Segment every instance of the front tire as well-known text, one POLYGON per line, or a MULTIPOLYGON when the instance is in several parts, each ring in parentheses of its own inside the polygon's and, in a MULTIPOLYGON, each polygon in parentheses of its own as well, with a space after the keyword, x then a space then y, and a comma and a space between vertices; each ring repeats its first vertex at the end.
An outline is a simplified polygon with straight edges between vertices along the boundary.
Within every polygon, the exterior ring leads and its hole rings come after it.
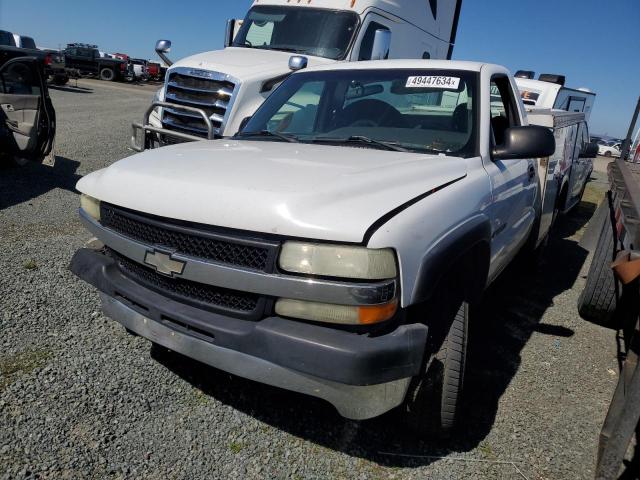
POLYGON ((606 151, 604 155, 606 157, 611 157, 612 155, 613 154, 609 151, 606 151))
POLYGON ((429 322, 430 329, 423 375, 415 378, 407 397, 405 416, 409 427, 422 435, 427 433, 432 436, 446 437, 452 433, 460 416, 460 412, 467 350, 469 314, 470 305, 464 298, 463 290, 450 284, 450 288, 444 288, 434 297, 444 303, 439 310, 429 322))
POLYGON ((106 81, 113 81, 115 77, 115 74, 113 70, 109 68, 102 68, 100 72, 100 79, 106 81))

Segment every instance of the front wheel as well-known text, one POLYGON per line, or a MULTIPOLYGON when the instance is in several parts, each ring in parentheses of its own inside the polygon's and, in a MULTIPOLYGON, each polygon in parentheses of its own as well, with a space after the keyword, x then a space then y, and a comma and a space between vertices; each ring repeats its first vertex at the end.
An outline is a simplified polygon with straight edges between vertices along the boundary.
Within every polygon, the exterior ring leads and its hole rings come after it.
POLYGON ((462 290, 450 284, 448 288, 444 288, 435 297, 442 303, 429 321, 430 331, 423 374, 415 378, 407 397, 405 416, 409 426, 420 434, 428 434, 432 436, 447 436, 451 434, 460 416, 461 401, 467 352, 468 330, 470 305, 464 298, 462 290))
POLYGON ((100 79, 106 81, 113 81, 115 76, 114 72, 112 69, 108 68, 102 68, 100 72, 100 79))
POLYGON ((604 155, 606 157, 611 157, 612 155, 613 154, 609 151, 606 151, 604 155))

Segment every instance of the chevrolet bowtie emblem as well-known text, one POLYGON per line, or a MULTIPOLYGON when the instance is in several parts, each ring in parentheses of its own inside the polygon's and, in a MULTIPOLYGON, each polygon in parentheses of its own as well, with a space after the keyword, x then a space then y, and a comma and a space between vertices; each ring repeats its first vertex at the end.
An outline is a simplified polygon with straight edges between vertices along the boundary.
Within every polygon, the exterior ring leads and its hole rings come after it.
POLYGON ((183 273, 186 263, 184 262, 172 259, 171 255, 153 250, 155 251, 147 251, 144 260, 146 264, 155 267, 156 271, 161 274, 173 277, 175 275, 180 275, 183 273))

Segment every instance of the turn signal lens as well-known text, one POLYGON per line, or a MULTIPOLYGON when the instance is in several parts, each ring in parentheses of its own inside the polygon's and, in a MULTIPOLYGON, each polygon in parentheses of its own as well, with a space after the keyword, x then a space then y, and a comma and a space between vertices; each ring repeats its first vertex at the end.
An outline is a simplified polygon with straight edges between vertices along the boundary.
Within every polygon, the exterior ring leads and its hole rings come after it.
POLYGON ((382 322, 388 320, 393 317, 397 310, 397 300, 384 304, 372 306, 349 306, 310 302, 288 299, 280 299, 276 302, 275 310, 278 315, 295 318, 336 324, 355 325, 367 325, 382 322))
POLYGON ((395 256, 391 249, 371 249, 364 247, 344 245, 318 244, 290 241, 284 243, 279 260, 279 265, 284 271, 306 274, 345 278, 377 280, 397 277, 397 272, 395 256))
POLYGON ((85 194, 81 194, 80 199, 80 206, 82 210, 86 212, 89 216, 97 221, 100 221, 100 200, 94 198, 85 194))

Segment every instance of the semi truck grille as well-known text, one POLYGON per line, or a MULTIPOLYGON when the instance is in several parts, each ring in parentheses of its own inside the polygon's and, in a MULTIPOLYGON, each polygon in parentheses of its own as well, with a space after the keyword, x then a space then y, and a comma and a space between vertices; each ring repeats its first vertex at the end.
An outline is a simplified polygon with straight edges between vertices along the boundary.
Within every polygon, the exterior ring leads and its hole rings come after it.
POLYGON ((265 299, 259 295, 212 286, 177 278, 173 278, 162 275, 123 256, 114 251, 109 249, 108 253, 116 262, 120 271, 127 277, 143 286, 181 302, 210 310, 234 314, 240 317, 252 317, 257 319, 264 311, 265 299))
MULTIPOLYGON (((213 125, 215 134, 221 134, 226 112, 232 98, 236 84, 224 79, 225 75, 207 71, 221 79, 197 77, 180 72, 172 72, 167 80, 165 98, 165 102, 202 109, 211 120, 213 125)), ((205 137, 207 133, 207 127, 200 115, 185 111, 166 107, 163 111, 163 124, 165 128, 181 131, 205 137)))
POLYGON ((212 231, 210 227, 184 222, 179 222, 127 210, 103 203, 101 207, 101 222, 103 226, 140 242, 190 256, 225 264, 269 273, 273 272, 279 243, 260 239, 241 237, 212 231))

